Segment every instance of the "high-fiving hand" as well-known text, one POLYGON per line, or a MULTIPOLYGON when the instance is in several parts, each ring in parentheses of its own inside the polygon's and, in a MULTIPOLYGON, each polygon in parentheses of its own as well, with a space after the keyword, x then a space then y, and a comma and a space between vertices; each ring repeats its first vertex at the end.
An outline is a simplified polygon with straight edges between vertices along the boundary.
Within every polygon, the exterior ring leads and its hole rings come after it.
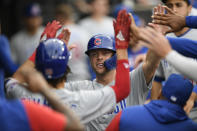
POLYGON ((121 10, 118 14, 117 19, 113 21, 114 28, 115 32, 116 48, 119 49, 127 49, 129 44, 130 34, 130 28, 131 20, 128 13, 127 14, 126 10, 121 10))

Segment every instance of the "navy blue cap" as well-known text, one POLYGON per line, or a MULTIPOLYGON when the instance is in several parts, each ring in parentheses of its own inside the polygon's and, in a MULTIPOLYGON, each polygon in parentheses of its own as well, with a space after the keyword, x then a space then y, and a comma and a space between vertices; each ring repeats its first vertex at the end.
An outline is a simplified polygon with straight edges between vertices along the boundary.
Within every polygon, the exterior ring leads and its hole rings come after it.
POLYGON ((191 94, 193 89, 193 85, 192 84, 189 80, 184 78, 183 76, 176 74, 172 74, 168 79, 162 89, 162 95, 168 99, 168 100, 181 106, 184 106, 189 98, 191 94))
POLYGON ((27 17, 32 17, 41 16, 41 9, 39 4, 35 3, 32 3, 30 4, 25 7, 24 16, 27 17))

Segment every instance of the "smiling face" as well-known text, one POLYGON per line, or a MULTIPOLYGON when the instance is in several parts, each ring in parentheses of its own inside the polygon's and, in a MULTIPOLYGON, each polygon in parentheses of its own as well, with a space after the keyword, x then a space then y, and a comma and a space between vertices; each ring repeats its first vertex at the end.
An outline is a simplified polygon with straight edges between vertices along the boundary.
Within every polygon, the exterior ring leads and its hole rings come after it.
POLYGON ((166 6, 167 6, 175 12, 180 15, 184 16, 188 16, 191 11, 192 6, 191 5, 187 5, 189 4, 185 1, 183 0, 167 0, 166 4, 165 2, 166 6))
POLYGON ((108 72, 108 71, 104 65, 105 60, 106 60, 112 57, 114 53, 113 51, 106 49, 97 49, 90 51, 89 54, 90 61, 93 69, 97 75, 102 75, 108 72))

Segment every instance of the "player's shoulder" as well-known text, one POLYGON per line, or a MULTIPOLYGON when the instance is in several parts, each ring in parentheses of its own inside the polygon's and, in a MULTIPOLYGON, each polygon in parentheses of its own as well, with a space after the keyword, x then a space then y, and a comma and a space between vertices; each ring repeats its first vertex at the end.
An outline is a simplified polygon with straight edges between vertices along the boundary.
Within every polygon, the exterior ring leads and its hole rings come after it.
POLYGON ((21 30, 19 31, 11 37, 11 43, 13 43, 22 39, 26 36, 26 34, 24 30, 21 30))
POLYGON ((83 19, 79 21, 79 25, 87 25, 87 24, 92 22, 92 21, 91 17, 87 17, 83 18, 83 19))
POLYGON ((5 87, 8 87, 13 86, 19 83, 16 79, 12 78, 9 78, 5 80, 5 87))
POLYGON ((108 16, 105 16, 104 19, 105 21, 112 22, 113 20, 113 18, 108 16))
POLYGON ((81 80, 83 81, 78 81, 66 82, 64 86, 65 89, 66 87, 66 89, 74 91, 81 90, 85 89, 85 90, 94 88, 93 87, 93 82, 89 80, 81 80))
POLYGON ((131 71, 130 71, 129 75, 130 73, 130 77, 133 77, 133 74, 136 74, 138 72, 143 72, 143 63, 141 63, 141 64, 131 71))

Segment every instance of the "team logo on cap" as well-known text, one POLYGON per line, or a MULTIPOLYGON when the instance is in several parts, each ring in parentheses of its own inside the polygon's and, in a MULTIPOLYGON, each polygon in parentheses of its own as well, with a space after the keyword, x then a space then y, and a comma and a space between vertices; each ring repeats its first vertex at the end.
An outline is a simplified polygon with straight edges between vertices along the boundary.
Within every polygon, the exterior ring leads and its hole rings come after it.
POLYGON ((96 45, 100 45, 101 43, 101 39, 100 38, 96 38, 94 41, 95 46, 96 45))

